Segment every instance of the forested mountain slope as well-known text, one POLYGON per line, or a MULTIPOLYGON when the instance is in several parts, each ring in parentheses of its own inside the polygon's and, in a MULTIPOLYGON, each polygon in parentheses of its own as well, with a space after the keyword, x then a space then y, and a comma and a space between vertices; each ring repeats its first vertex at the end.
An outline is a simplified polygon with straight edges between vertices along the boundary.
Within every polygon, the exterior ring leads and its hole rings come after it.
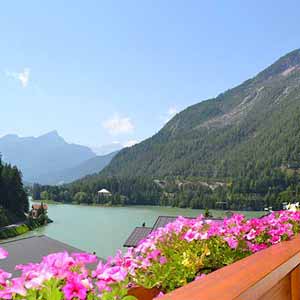
POLYGON ((154 136, 132 147, 121 150, 104 170, 98 174, 84 178, 62 187, 39 187, 40 192, 44 190, 53 198, 68 202, 79 198, 78 202, 110 205, 131 204, 147 204, 199 208, 210 208, 238 210, 261 210, 271 206, 274 210, 282 209, 283 203, 300 201, 300 50, 296 50, 283 57, 258 75, 214 98, 189 107, 175 116, 154 136), (113 194, 112 198, 101 199, 97 192, 103 188, 110 190, 113 194))
POLYGON ((123 149, 102 172, 101 175, 131 176, 131 174, 155 177, 176 176, 196 176, 214 178, 226 178, 240 176, 246 172, 257 172, 266 168, 275 168, 300 165, 300 50, 295 50, 280 59, 253 78, 248 80, 240 85, 221 94, 216 98, 204 101, 190 107, 179 113, 162 128, 157 134, 141 143, 129 148, 123 149))

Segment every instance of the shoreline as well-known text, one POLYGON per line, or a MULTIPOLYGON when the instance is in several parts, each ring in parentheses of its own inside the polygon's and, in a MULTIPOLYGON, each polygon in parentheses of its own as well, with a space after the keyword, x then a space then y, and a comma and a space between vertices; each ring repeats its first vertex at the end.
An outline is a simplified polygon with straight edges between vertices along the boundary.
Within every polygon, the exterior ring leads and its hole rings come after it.
POLYGON ((5 226, 1 228, 0 229, 0 242, 7 239, 16 237, 24 234, 34 230, 41 227, 42 227, 54 222, 49 217, 46 224, 38 224, 38 222, 35 222, 31 224, 29 224, 28 220, 18 224, 13 224, 5 226))
MULTIPOLYGON (((103 207, 114 208, 114 207, 118 208, 123 207, 127 208, 134 207, 147 207, 168 208, 180 209, 184 210, 186 209, 193 210, 200 210, 205 211, 205 208, 198 208, 184 207, 186 208, 174 206, 150 205, 143 204, 139 205, 135 204, 136 205, 114 205, 96 204, 92 203, 92 204, 83 203, 67 202, 62 202, 51 200, 35 200, 31 199, 31 202, 38 203, 39 203, 43 202, 44 204, 65 205, 74 205, 92 207, 103 207)), ((219 209, 215 209, 211 208, 213 209, 209 209, 209 211, 215 211, 232 212, 236 213, 253 212, 258 212, 265 213, 265 211, 263 210, 231 210, 225 209, 227 210, 219 209)))

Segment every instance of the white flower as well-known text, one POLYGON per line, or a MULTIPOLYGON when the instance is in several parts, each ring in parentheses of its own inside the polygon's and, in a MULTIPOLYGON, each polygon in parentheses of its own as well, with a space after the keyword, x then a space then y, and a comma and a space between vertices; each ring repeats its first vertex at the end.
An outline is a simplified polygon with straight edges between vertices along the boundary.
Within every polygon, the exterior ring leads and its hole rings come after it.
POLYGON ((290 211, 295 212, 299 210, 299 202, 295 202, 297 203, 290 203, 286 205, 286 209, 290 211))

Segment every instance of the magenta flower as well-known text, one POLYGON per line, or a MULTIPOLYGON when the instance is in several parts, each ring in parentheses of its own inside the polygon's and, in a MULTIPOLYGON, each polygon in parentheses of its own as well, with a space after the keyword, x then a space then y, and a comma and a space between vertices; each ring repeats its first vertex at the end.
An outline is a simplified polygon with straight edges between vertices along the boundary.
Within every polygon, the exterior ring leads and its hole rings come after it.
POLYGON ((89 253, 72 253, 71 257, 72 256, 75 260, 75 263, 86 264, 91 264, 96 262, 97 260, 97 256, 89 253))
POLYGON ((0 269, 0 286, 3 285, 1 286, 6 286, 6 282, 11 276, 11 274, 4 271, 5 270, 0 269))
POLYGON ((8 252, 4 249, 0 247, 0 259, 4 259, 8 257, 8 252))
POLYGON ((80 280, 78 276, 73 276, 69 277, 66 284, 63 288, 62 290, 63 290, 66 300, 70 300, 75 299, 85 300, 86 298, 87 293, 87 289, 83 282, 80 280))
MULTIPOLYGON (((21 277, 10 280, 11 274, 0 269, 0 299, 25 299, 29 290, 39 290, 45 288, 45 282, 53 278, 58 284, 57 288, 64 293, 64 300, 82 300, 87 298, 90 293, 98 293, 100 300, 104 291, 108 293, 112 292, 110 299, 114 299, 115 288, 123 285, 125 290, 138 282, 137 277, 140 273, 144 276, 155 276, 150 267, 155 268, 159 265, 170 264, 171 267, 176 266, 176 262, 166 247, 174 247, 178 241, 193 250, 199 244, 207 243, 204 241, 215 237, 224 242, 234 251, 245 251, 245 255, 259 251, 285 240, 292 238, 297 232, 300 225, 300 212, 280 211, 261 218, 248 220, 243 215, 235 215, 221 222, 205 221, 202 215, 196 219, 177 218, 175 222, 171 223, 153 232, 135 248, 130 248, 124 256, 119 250, 114 257, 109 257, 106 263, 100 261, 95 269, 91 272, 85 265, 97 262, 96 256, 86 253, 74 253, 70 255, 66 252, 56 253, 45 256, 40 263, 21 265, 15 267, 22 272, 21 277), (128 279, 133 279, 129 283, 128 279)), ((169 281, 172 274, 163 274, 161 278, 157 273, 157 282, 169 281)), ((8 253, 0 247, 0 259, 7 257, 8 253)), ((205 275, 201 275, 193 279, 197 280, 205 275)), ((176 268, 172 269, 176 273, 176 268)))

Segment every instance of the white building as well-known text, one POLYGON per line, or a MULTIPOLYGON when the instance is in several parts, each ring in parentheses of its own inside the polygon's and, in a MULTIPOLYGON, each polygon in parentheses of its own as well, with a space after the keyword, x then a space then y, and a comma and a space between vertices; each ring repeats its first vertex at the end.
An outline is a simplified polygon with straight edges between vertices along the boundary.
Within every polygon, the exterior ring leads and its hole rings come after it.
POLYGON ((98 195, 101 196, 109 197, 112 196, 112 193, 106 189, 102 189, 98 191, 98 195))

